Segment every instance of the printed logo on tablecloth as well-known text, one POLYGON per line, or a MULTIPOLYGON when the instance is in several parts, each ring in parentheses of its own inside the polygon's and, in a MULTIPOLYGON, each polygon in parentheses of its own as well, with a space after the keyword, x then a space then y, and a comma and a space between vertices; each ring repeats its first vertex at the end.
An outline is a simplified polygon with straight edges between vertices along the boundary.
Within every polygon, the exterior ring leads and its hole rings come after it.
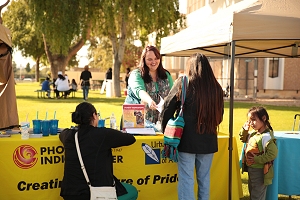
POLYGON ((147 144, 146 143, 142 143, 142 148, 145 153, 145 164, 160 164, 160 148, 153 148, 147 144))
POLYGON ((16 165, 20 168, 24 169, 28 169, 31 168, 37 163, 38 159, 36 156, 37 154, 37 152, 35 148, 29 145, 21 145, 16 148, 13 154, 13 160, 16 165))

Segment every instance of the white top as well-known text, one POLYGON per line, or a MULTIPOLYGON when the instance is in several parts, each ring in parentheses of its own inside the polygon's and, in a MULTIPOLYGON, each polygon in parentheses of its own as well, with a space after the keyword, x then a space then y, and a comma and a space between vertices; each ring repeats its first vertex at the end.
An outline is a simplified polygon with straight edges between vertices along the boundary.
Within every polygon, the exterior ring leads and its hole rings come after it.
POLYGON ((64 80, 58 78, 55 83, 55 84, 57 87, 56 89, 59 91, 68 91, 69 89, 68 77, 66 76, 65 75, 65 80, 64 80))

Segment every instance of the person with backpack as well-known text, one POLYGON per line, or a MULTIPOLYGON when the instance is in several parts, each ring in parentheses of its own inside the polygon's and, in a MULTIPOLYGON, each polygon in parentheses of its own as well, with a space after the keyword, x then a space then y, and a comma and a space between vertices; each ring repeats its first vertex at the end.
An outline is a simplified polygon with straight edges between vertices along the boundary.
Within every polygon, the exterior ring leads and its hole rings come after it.
POLYGON ((272 184, 273 175, 273 160, 277 157, 278 151, 275 138, 273 133, 273 129, 269 121, 269 116, 265 108, 260 106, 250 108, 247 115, 247 120, 244 124, 239 134, 241 142, 246 143, 244 150, 243 159, 243 163, 242 172, 248 172, 248 187, 250 195, 250 200, 265 200, 266 196, 267 186, 272 184), (250 132, 250 127, 252 129, 250 132))

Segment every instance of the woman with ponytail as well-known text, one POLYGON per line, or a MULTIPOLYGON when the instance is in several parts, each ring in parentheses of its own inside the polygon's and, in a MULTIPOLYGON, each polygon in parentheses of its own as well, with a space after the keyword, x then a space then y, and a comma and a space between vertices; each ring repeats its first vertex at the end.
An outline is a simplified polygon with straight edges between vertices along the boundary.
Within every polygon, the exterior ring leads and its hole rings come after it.
POLYGON ((127 200, 136 199, 138 195, 138 192, 134 186, 126 183, 121 183, 113 176, 113 163, 112 148, 131 145, 136 141, 133 135, 113 129, 102 127, 97 127, 99 118, 96 110, 94 106, 86 101, 77 105, 75 112, 72 113, 72 121, 78 125, 78 128, 74 129, 64 129, 59 137, 64 146, 65 152, 64 176, 61 185, 61 191, 60 195, 66 200, 90 200, 90 190, 83 173, 77 153, 75 142, 75 133, 78 132, 78 139, 83 161, 92 186, 96 187, 105 186, 111 186, 115 185, 117 194, 119 200, 127 200))

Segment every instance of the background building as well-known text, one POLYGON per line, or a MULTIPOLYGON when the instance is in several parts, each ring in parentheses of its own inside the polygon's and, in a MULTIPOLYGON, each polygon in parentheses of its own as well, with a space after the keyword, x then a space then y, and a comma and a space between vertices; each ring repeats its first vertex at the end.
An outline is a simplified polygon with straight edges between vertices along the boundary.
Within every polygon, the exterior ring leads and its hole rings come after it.
MULTIPOLYGON (((235 58, 234 95, 235 97, 258 98, 291 98, 300 99, 300 58, 235 58)), ((187 10, 186 22, 187 26, 195 25, 201 21, 206 19, 219 12, 221 12, 225 9, 238 3, 243 3, 243 0, 187 0, 187 10)), ((214 72, 219 82, 222 86, 224 90, 229 83, 230 77, 230 61, 226 58, 210 58, 210 62, 214 72)), ((185 69, 183 68, 188 57, 164 57, 163 61, 165 66, 168 70, 177 74, 185 69)))

